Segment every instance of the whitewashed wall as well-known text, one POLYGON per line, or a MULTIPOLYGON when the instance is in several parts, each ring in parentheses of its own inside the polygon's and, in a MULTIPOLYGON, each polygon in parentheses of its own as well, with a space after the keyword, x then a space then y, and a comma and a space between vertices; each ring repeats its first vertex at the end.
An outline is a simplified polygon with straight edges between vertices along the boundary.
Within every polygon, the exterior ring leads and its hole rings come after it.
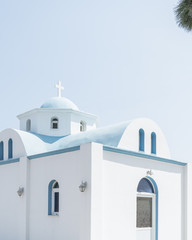
POLYGON ((139 129, 143 129, 145 133, 145 139, 144 143, 145 149, 144 153, 149 154, 151 154, 151 133, 154 132, 156 133, 156 154, 154 155, 165 158, 170 158, 170 153, 168 145, 165 137, 162 131, 157 124, 153 121, 149 119, 145 118, 139 118, 132 121, 131 122, 128 126, 123 134, 119 143, 117 147, 138 152, 139 150, 139 129))
POLYGON ((25 157, 20 158, 19 162, 2 165, 0 165, 0 184, 1 190, 4 196, 0 198, 0 239, 9 240, 37 240, 44 239, 51 240, 55 239, 88 240, 94 240, 101 239, 101 229, 102 224, 101 220, 102 210, 101 194, 102 176, 101 167, 102 169, 102 145, 89 143, 81 146, 80 150, 30 160, 25 157), (52 216, 48 215, 48 188, 49 182, 54 179, 59 182, 60 196, 60 209, 59 216, 52 216), (87 189, 83 194, 78 190, 82 180, 87 182, 87 189), (24 187, 24 193, 22 197, 18 196, 17 191, 19 187, 24 187))
POLYGON ((55 239, 59 240, 63 239, 74 240, 123 240, 127 239, 136 240, 136 201, 137 187, 140 180, 145 177, 148 170, 152 169, 153 173, 152 178, 156 181, 159 192, 159 240, 191 240, 190 214, 191 208, 192 191, 185 192, 191 185, 192 168, 175 165, 142 158, 105 151, 102 150, 102 145, 94 143, 89 143, 81 146, 80 150, 29 160, 25 157, 21 157, 20 162, 4 165, 0 165, 0 187, 2 194, 0 201, 0 239, 7 240, 38 240, 42 239, 51 240, 55 239), (48 183, 54 179, 58 181, 60 188, 60 211, 59 216, 48 216, 48 183), (87 182, 87 188, 85 192, 81 193, 78 187, 82 180, 87 182), (23 197, 18 197, 17 192, 19 186, 24 187, 25 191, 23 197))
POLYGON ((26 131, 26 123, 29 118, 31 121, 31 131, 37 133, 50 136, 63 136, 80 132, 80 123, 81 121, 85 121, 87 126, 87 130, 96 128, 97 117, 93 115, 86 113, 78 111, 65 109, 35 109, 20 115, 18 117, 20 121, 20 128, 21 130, 26 131), (58 129, 52 129, 51 126, 51 119, 55 117, 58 118, 59 122, 58 123, 58 129))
POLYGON ((15 240, 20 239, 20 213, 19 208, 20 200, 17 194, 18 187, 19 183, 19 164, 17 163, 12 163, 14 164, 2 165, 0 167, 0 187, 1 191, 0 204, 0 239, 10 240, 17 239, 15 240))
MULTIPOLYGON (((101 234, 101 225, 100 228, 100 233, 96 232, 94 228, 91 227, 91 223, 95 226, 97 222, 102 223, 95 218, 93 212, 97 210, 98 198, 95 193, 94 186, 91 188, 91 184, 95 185, 95 178, 99 179, 101 174, 99 175, 95 175, 95 169, 92 168, 92 163, 99 158, 101 159, 102 149, 100 145, 94 151, 94 144, 87 144, 82 146, 80 151, 71 152, 62 154, 35 159, 29 161, 30 169, 30 188, 29 219, 29 232, 30 240, 38 240, 42 239, 51 240, 55 239, 60 240, 66 239, 71 240, 83 240, 98 239, 96 234, 101 234), (59 216, 48 216, 48 184, 53 179, 57 180, 59 184, 60 194, 60 207, 59 216), (86 190, 83 194, 78 190, 82 180, 87 181, 88 185, 86 190), (94 203, 94 208, 91 214, 92 204, 94 203), (93 161, 91 161, 92 155, 93 157, 93 161), (92 203, 91 202, 91 196, 92 198, 92 203)), ((98 230, 97 225, 96 228, 98 230)))
POLYGON ((108 240, 114 240, 118 239, 125 240, 127 239, 136 240, 136 205, 137 187, 140 180, 146 176, 146 172, 151 168, 153 172, 152 178, 156 181, 158 187, 159 193, 159 240, 168 240, 172 239, 177 240, 181 240, 185 239, 185 223, 183 220, 185 217, 185 210, 183 198, 184 198, 182 188, 185 188, 184 180, 184 173, 185 167, 172 164, 164 163, 152 160, 114 153, 108 152, 104 152, 103 173, 103 239, 108 240))
POLYGON ((25 147, 24 146, 21 138, 17 131, 18 130, 16 130, 9 128, 10 129, 6 129, 1 132, 0 133, 0 142, 3 141, 4 145, 4 160, 7 160, 8 158, 8 143, 9 139, 12 139, 13 143, 13 158, 19 158, 26 155, 25 147))

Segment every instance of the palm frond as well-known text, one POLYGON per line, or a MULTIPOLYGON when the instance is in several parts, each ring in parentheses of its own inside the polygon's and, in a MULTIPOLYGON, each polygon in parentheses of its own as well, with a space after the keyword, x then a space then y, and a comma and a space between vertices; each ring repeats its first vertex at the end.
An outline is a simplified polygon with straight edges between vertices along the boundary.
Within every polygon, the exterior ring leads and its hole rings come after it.
POLYGON ((191 31, 192 29, 192 0, 181 0, 177 7, 176 7, 174 11, 175 11, 176 19, 178 25, 188 31, 191 31))

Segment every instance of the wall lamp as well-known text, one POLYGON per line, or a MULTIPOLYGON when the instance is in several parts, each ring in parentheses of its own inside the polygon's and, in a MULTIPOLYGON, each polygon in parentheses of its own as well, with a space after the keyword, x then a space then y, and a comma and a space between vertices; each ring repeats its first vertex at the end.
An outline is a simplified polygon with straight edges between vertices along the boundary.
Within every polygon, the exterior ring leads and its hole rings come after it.
POLYGON ((147 171, 146 174, 151 176, 152 175, 154 174, 151 169, 147 171))
POLYGON ((80 186, 79 187, 80 192, 84 192, 87 186, 87 182, 84 182, 82 181, 80 186))
POLYGON ((19 187, 18 191, 17 192, 18 196, 21 197, 22 196, 24 192, 24 188, 23 187, 19 187))

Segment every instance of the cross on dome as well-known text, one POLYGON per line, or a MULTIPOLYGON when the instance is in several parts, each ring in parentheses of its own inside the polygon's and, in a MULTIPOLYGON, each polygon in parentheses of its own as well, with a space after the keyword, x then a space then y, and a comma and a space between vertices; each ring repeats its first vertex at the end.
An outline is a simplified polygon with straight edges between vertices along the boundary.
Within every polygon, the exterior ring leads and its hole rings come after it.
POLYGON ((54 86, 58 89, 58 97, 61 97, 61 91, 65 89, 64 88, 61 84, 61 81, 59 81, 59 83, 54 86))

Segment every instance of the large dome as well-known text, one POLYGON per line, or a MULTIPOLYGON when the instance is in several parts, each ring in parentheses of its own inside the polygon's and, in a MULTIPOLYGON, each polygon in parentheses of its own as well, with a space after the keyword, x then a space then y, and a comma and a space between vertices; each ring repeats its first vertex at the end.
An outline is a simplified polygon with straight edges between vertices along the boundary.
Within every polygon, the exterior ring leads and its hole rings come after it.
POLYGON ((62 97, 54 97, 48 100, 43 104, 42 104, 40 108, 59 109, 69 109, 78 110, 78 108, 73 102, 66 98, 62 97))

